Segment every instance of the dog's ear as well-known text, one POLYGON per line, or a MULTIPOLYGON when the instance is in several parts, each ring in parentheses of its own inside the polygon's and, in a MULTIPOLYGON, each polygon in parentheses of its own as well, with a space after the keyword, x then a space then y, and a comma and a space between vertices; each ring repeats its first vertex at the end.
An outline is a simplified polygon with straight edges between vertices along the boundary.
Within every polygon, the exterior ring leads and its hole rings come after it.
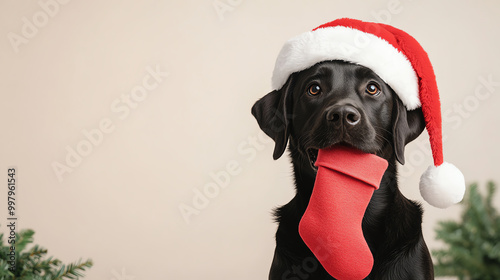
POLYGON ((422 132, 425 127, 425 122, 423 114, 421 108, 413 109, 415 110, 408 111, 400 99, 396 95, 394 99, 393 118, 393 136, 394 150, 396 158, 401 164, 405 163, 404 153, 405 145, 409 143, 419 136, 422 132))
POLYGON ((281 157, 285 150, 287 145, 288 139, 290 133, 289 128, 291 120, 292 112, 291 98, 293 86, 293 75, 291 75, 283 87, 279 90, 274 90, 263 97, 254 104, 251 111, 253 115, 256 119, 261 129, 270 137, 275 141, 275 148, 273 153, 273 157, 275 160, 281 157))

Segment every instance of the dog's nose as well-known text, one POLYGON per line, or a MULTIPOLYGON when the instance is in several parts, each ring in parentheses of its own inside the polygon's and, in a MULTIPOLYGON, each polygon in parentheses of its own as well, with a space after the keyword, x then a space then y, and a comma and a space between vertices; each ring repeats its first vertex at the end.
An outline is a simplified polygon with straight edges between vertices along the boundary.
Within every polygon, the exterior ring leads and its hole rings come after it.
POLYGON ((339 123, 344 122, 349 125, 354 126, 360 122, 361 118, 361 116, 359 112, 356 108, 351 105, 344 105, 342 106, 336 106, 331 108, 327 110, 326 118, 327 120, 335 123, 339 123))

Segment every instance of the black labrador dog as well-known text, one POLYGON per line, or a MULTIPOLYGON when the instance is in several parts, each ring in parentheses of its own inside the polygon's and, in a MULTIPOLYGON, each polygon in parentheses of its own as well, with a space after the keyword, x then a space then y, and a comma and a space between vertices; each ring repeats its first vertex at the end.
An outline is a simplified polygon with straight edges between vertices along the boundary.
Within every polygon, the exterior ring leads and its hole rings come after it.
POLYGON ((317 169, 314 164, 319 149, 341 144, 349 145, 365 152, 375 154, 387 160, 389 165, 384 175, 379 189, 375 191, 366 210, 362 223, 363 234, 374 258, 374 266, 367 279, 433 279, 433 264, 422 234, 422 210, 419 204, 404 197, 398 188, 396 160, 404 164, 404 146, 419 136, 425 126, 421 109, 408 111, 393 90, 369 68, 342 61, 324 61, 308 69, 292 74, 280 90, 271 92, 256 102, 251 111, 262 130, 275 141, 274 159, 280 158, 288 145, 295 177, 296 195, 289 203, 275 210, 276 219, 279 224, 276 235, 276 248, 269 276, 270 280, 303 279, 332 279, 300 237, 298 231, 299 222, 307 207, 315 181, 317 169))

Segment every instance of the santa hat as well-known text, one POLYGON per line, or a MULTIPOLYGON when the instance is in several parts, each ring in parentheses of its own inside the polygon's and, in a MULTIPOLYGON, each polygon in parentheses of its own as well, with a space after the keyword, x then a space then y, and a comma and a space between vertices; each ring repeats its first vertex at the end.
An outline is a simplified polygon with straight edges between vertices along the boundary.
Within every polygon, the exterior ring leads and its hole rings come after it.
POLYGON ((425 171, 420 180, 420 191, 423 198, 430 204, 436 207, 445 208, 461 201, 465 192, 465 183, 463 174, 453 165, 443 161, 441 114, 439 95, 435 75, 430 61, 427 54, 418 42, 406 32, 385 24, 366 22, 346 18, 342 18, 322 25, 308 32, 299 35, 287 41, 279 53, 275 66, 272 79, 272 85, 275 90, 279 90, 286 82, 289 76, 293 73, 304 70, 322 61, 341 60, 358 64, 369 68, 376 73, 394 90, 409 111, 421 107, 429 136, 434 163, 425 171))

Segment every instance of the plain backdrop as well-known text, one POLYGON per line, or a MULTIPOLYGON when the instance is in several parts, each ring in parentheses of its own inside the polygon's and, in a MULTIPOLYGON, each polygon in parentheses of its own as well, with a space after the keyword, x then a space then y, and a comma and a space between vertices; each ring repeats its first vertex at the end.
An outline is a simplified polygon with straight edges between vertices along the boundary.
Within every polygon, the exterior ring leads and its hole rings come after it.
MULTIPOLYGON (((289 201, 294 193, 288 154, 277 161, 272 160, 273 143, 261 133, 249 111, 253 103, 271 90, 270 79, 276 56, 287 39, 339 17, 349 17, 391 24, 410 33, 424 46, 433 63, 441 95, 445 136, 444 159, 457 165, 464 173, 467 183, 478 182, 482 190, 489 179, 500 181, 497 161, 500 156, 499 144, 500 42, 500 1, 379 0, 375 1, 269 1, 260 0, 118 1, 47 0, 30 1, 2 0, 0 4, 0 80, 2 100, 0 104, 0 126, 2 130, 0 164, 6 179, 8 166, 16 166, 18 179, 17 204, 18 227, 35 229, 35 242, 49 249, 49 254, 68 262, 91 257, 95 264, 84 279, 266 279, 273 254, 276 225, 271 215, 272 209, 289 201)), ((433 239, 437 220, 458 219, 462 207, 457 205, 444 210, 429 207, 419 195, 418 179, 431 161, 428 136, 424 133, 406 148, 407 164, 401 168, 401 190, 408 198, 421 202, 425 209, 423 227, 426 240, 432 250, 443 245, 433 239)), ((7 194, 6 183, 1 189, 0 232, 6 232, 7 210, 5 203, 7 194)))

